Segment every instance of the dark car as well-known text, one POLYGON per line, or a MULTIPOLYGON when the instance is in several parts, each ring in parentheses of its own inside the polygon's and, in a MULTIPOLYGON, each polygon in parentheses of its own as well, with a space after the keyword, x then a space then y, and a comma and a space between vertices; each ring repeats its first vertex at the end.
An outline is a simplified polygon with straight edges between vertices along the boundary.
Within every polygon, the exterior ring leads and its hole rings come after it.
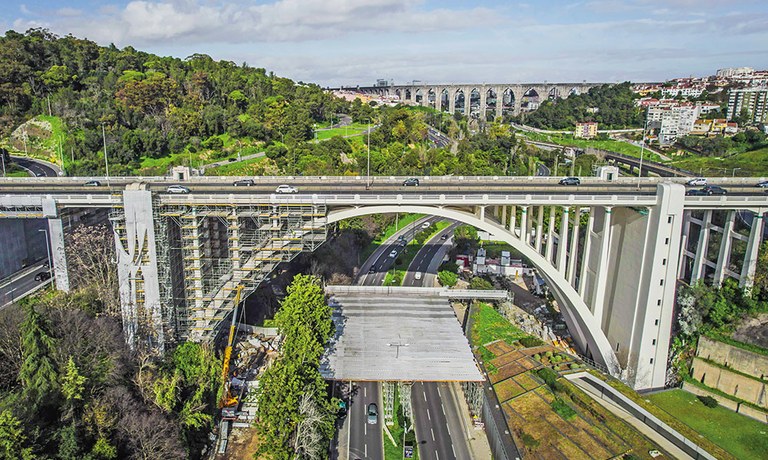
POLYGON ((758 187, 763 188, 768 188, 768 180, 764 180, 759 182, 754 186, 758 187))
POLYGON ((91 180, 93 181, 89 181, 83 184, 85 186, 92 187, 96 187, 101 186, 101 182, 97 180, 91 180))
POLYGON ((580 179, 576 177, 568 177, 561 179, 559 182, 560 185, 575 186, 581 185, 580 184, 580 179))
POLYGON ((47 280, 51 278, 51 276, 50 272, 46 271, 42 272, 40 272, 35 275, 34 280, 37 281, 43 281, 47 280))
POLYGON ((419 186, 419 179, 417 178, 409 178, 405 180, 404 180, 402 184, 404 186, 419 186))
POLYGON ((686 191, 686 196, 707 196, 708 194, 704 191, 700 189, 691 189, 686 191))
POLYGON ((250 179, 241 179, 243 180, 238 180, 233 183, 233 186, 251 186, 255 185, 255 184, 254 180, 250 179))
POLYGON ((376 273, 376 269, 373 265, 372 268, 371 266, 368 272, 369 274, 373 274, 376 273))
POLYGON ((715 185, 708 185, 700 189, 708 195, 725 195, 727 194, 727 190, 719 186, 715 185))

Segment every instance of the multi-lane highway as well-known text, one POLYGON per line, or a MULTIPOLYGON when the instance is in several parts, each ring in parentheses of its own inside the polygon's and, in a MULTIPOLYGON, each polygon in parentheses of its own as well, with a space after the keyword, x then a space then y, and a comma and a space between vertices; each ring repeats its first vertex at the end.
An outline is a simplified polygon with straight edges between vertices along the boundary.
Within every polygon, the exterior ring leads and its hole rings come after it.
POLYGON ((11 156, 11 161, 20 167, 28 171, 32 175, 38 177, 56 177, 59 175, 59 171, 58 167, 51 164, 44 163, 40 161, 23 157, 11 156))
POLYGON ((50 283, 52 279, 44 280, 35 280, 35 277, 42 272, 48 272, 48 267, 43 263, 38 263, 32 266, 27 267, 15 273, 11 277, 0 283, 0 310, 17 300, 27 295, 39 287, 50 283))

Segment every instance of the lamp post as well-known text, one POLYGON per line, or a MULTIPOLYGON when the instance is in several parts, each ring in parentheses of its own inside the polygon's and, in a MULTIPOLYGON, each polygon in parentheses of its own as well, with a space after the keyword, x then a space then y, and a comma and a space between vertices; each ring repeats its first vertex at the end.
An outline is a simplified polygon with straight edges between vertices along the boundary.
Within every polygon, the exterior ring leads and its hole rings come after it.
POLYGON ((370 187, 370 133, 371 129, 370 124, 370 117, 369 119, 367 133, 367 169, 366 188, 367 191, 370 187))
POLYGON ((735 171, 738 170, 743 169, 741 168, 733 168, 732 175, 732 177, 735 177, 735 171))
POLYGON ((648 121, 648 114, 646 111, 646 119, 645 121, 641 139, 641 149, 639 165, 638 176, 638 183, 637 187, 640 188, 640 183, 641 183, 640 179, 642 175, 642 170, 644 150, 645 139, 648 121))
POLYGON ((108 157, 107 150, 104 124, 102 123, 103 144, 104 148, 105 168, 105 172, 106 176, 107 186, 110 187, 109 171, 108 166, 108 157))
POLYGON ((48 232, 47 229, 39 229, 38 231, 44 232, 45 236, 45 242, 47 254, 48 266, 48 271, 51 276, 51 278, 53 278, 52 269, 52 263, 50 251, 50 244, 48 236, 48 232))

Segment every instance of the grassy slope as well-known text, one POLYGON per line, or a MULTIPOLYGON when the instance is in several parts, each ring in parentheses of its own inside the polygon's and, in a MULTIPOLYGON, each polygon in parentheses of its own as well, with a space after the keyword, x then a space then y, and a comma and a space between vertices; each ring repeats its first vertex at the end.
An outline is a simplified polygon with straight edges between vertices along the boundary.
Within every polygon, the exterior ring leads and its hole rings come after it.
POLYGON ((677 160, 673 160, 670 165, 699 173, 704 176, 729 176, 733 174, 733 168, 741 168, 735 172, 737 176, 761 177, 768 176, 768 147, 760 149, 732 155, 724 158, 720 157, 697 157, 691 156, 677 160))
POLYGON ((701 403, 695 395, 682 390, 672 390, 666 392, 658 393, 648 396, 653 403, 740 459, 751 459, 764 458, 768 452, 768 427, 762 423, 722 407, 708 408, 701 403))
MULTIPOLYGON (((563 135, 543 134, 527 132, 522 133, 518 131, 518 135, 527 137, 529 139, 541 142, 548 142, 566 146, 572 146, 582 148, 589 147, 601 149, 615 152, 639 158, 641 154, 641 148, 635 145, 620 141, 614 140, 596 140, 576 139, 571 135, 563 135)), ((646 148, 643 153, 643 158, 652 161, 660 161, 658 155, 646 148)))

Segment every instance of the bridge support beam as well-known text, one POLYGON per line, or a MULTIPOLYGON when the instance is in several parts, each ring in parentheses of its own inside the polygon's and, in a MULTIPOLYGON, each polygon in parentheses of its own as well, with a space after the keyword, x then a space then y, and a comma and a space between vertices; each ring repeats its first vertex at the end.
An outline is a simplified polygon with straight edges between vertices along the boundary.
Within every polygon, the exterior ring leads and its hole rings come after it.
POLYGON ((731 244, 732 238, 731 232, 732 233, 736 212, 732 210, 727 213, 725 225, 723 231, 717 263, 714 278, 714 284, 718 286, 722 285, 730 259, 731 244))
POLYGON ((751 288, 754 282, 754 278, 756 269, 758 253, 764 230, 766 209, 760 208, 756 213, 752 222, 747 249, 741 275, 740 286, 748 288, 751 288))
POLYGON ((70 283, 68 273, 67 259, 65 251, 64 228, 61 218, 48 218, 48 231, 49 241, 45 243, 50 245, 50 255, 53 268, 56 289, 65 292, 69 292, 70 288, 70 283))
POLYGON ((698 242, 691 276, 691 285, 704 277, 704 267, 707 254, 707 250, 709 246, 709 238, 712 215, 713 210, 705 210, 701 223, 698 242))
POLYGON ((558 254, 557 267, 561 274, 566 277, 566 267, 568 248, 569 222, 570 220, 570 207, 563 207, 562 210, 559 240, 558 247, 558 254))

